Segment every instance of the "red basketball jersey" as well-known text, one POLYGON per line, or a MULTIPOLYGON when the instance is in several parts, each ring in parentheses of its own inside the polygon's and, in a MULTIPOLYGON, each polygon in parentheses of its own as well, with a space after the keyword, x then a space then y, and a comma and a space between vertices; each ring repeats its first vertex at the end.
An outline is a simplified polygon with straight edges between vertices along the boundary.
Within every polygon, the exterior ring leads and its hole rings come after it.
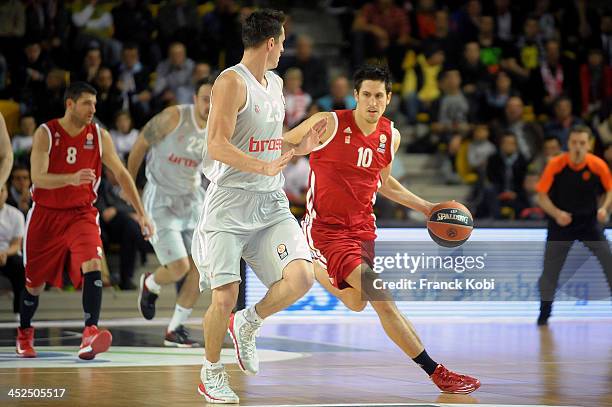
POLYGON ((331 137, 322 145, 314 149, 310 156, 310 169, 309 188, 307 194, 307 216, 312 224, 337 225, 348 227, 363 225, 373 229, 375 220, 373 207, 378 189, 381 185, 381 171, 391 163, 394 154, 393 143, 393 122, 381 116, 375 131, 367 136, 362 133, 355 122, 352 109, 332 112, 335 122, 335 128, 331 137))
POLYGON ((93 183, 84 185, 76 186, 71 185, 54 189, 47 189, 32 185, 32 198, 35 204, 48 208, 61 209, 78 208, 92 205, 97 198, 97 190, 100 183, 102 167, 101 157, 102 153, 101 134, 98 124, 90 123, 76 136, 72 137, 62 128, 56 118, 42 125, 46 131, 49 138, 49 159, 48 174, 61 174, 74 173, 82 169, 90 168, 94 170, 97 177, 93 183))

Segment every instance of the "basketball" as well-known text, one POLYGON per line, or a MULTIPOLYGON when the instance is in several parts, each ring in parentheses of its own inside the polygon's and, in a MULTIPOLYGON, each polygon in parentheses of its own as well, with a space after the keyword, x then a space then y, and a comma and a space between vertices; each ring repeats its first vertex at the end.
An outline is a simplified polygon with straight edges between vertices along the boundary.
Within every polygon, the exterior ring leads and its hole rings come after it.
POLYGON ((456 247, 462 245, 469 237, 473 229, 473 219, 469 210, 461 203, 454 201, 448 201, 436 205, 432 210, 431 215, 427 223, 428 232, 433 240, 438 244, 444 247, 456 247))

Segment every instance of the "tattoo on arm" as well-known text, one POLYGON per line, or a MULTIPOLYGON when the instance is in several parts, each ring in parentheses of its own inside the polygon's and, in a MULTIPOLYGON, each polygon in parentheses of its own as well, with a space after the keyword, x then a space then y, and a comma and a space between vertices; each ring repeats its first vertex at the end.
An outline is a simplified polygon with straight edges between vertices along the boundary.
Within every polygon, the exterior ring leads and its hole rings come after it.
POLYGON ((165 112, 161 112, 148 121, 142 130, 144 138, 148 143, 152 145, 158 142, 165 136, 164 129, 164 120, 168 119, 164 113, 165 112))

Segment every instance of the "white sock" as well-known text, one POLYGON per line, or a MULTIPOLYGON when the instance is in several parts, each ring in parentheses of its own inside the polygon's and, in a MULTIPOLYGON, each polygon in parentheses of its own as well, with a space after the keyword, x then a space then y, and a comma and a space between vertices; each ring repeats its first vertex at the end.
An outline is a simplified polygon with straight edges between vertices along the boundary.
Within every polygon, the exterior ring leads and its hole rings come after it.
POLYGON ((161 290, 162 286, 156 283, 154 278, 155 274, 154 273, 150 275, 145 279, 145 284, 148 290, 155 294, 159 294, 161 290))
POLYGON ((168 327, 169 332, 176 330, 179 326, 184 324, 191 314, 192 309, 185 308, 177 304, 176 304, 173 316, 168 327))
POLYGON ((253 324, 261 325, 263 323, 263 319, 257 314, 255 307, 255 305, 252 306, 246 309, 244 314, 247 321, 253 324))
POLYGON ((206 359, 206 357, 204 357, 204 367, 208 370, 213 370, 223 368, 223 365, 220 360, 216 362, 211 362, 206 359))

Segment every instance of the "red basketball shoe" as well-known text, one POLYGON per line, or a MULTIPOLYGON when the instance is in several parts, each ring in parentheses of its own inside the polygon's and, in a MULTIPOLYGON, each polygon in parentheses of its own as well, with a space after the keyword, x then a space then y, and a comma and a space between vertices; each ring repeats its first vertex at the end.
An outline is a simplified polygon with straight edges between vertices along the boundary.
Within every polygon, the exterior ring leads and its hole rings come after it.
POLYGON ((37 356, 35 349, 33 348, 34 338, 34 327, 28 328, 17 328, 17 334, 16 352, 19 357, 26 358, 33 358, 37 356))
POLYGON ((80 359, 87 360, 94 359, 97 354, 107 351, 111 344, 112 340, 112 334, 107 330, 99 330, 97 326, 94 325, 90 326, 86 326, 83 332, 82 341, 78 355, 80 359))
POLYGON ((469 376, 456 373, 449 370, 439 363, 434 372, 430 377, 440 390, 445 393, 460 394, 469 394, 476 390, 480 387, 480 381, 477 379, 469 376))

